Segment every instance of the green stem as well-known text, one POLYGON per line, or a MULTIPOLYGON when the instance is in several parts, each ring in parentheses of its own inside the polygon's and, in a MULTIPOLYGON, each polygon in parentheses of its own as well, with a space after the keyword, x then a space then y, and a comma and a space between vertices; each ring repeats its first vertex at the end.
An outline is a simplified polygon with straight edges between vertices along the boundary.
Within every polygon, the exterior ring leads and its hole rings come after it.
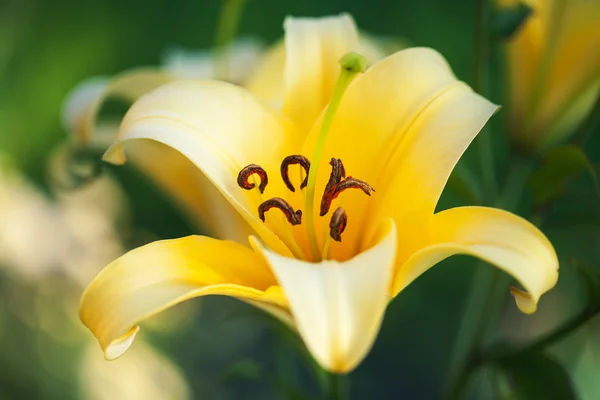
MULTIPOLYGON (((446 392, 447 398, 454 399, 459 398, 468 380, 471 370, 475 363, 475 356, 489 326, 491 322, 497 318, 500 310, 498 306, 506 296, 509 277, 497 268, 491 268, 481 261, 477 267, 477 271, 472 283, 471 289, 459 328, 455 347, 451 361, 449 376, 449 385, 446 392)), ((501 195, 493 205, 513 211, 517 206, 520 196, 523 191, 532 168, 532 163, 528 160, 517 157, 512 163, 501 195)))
POLYGON ((234 40, 245 3, 245 0, 222 0, 222 7, 216 34, 214 62, 214 66, 215 78, 226 81, 230 80, 229 68, 228 49, 229 44, 234 40))
POLYGON ((340 374, 335 374, 331 373, 330 376, 331 385, 330 383, 330 392, 328 400, 345 400, 349 398, 349 393, 348 380, 346 375, 340 374))
MULTIPOLYGON (((451 358, 449 373, 448 386, 445 391, 448 397, 453 399, 459 396, 468 378, 468 372, 473 354, 474 344, 479 342, 480 337, 484 334, 488 321, 489 311, 494 302, 490 293, 494 291, 500 274, 497 270, 489 268, 482 262, 478 266, 472 281, 465 308, 460 322, 454 349, 451 358)), ((490 5, 488 0, 475 0, 475 18, 474 49, 472 85, 475 91, 483 95, 487 88, 487 72, 490 56, 490 35, 489 31, 490 5)), ((493 153, 488 130, 482 129, 477 138, 478 159, 481 173, 484 203, 490 204, 498 200, 498 186, 495 173, 493 153)))
MULTIPOLYGON (((487 91, 487 85, 490 54, 490 43, 491 37, 489 32, 490 18, 490 7, 489 0, 475 0, 476 4, 475 7, 476 13, 475 20, 473 69, 472 82, 473 89, 478 93, 484 95, 487 91)), ((489 129, 483 128, 476 139, 480 168, 481 169, 484 193, 484 198, 488 203, 496 198, 498 190, 498 186, 495 173, 494 160, 489 129)))
POLYGON ((565 338, 592 318, 598 314, 599 310, 586 307, 578 314, 568 320, 555 330, 539 338, 534 342, 525 346, 520 347, 506 351, 491 350, 482 354, 475 363, 477 366, 482 365, 489 364, 526 354, 540 351, 551 345, 556 343, 565 338))

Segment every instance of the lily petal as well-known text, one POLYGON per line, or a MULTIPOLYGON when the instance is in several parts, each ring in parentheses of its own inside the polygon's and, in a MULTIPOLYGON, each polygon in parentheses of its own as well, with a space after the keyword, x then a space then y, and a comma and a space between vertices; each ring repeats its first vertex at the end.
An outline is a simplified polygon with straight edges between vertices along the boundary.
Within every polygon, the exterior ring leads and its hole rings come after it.
POLYGON ((256 96, 278 110, 282 107, 285 89, 284 88, 284 74, 285 60, 286 56, 284 43, 281 41, 273 46, 265 53, 255 69, 247 79, 242 86, 245 87, 256 96))
POLYGON ((347 14, 342 14, 338 16, 322 18, 299 18, 287 17, 284 23, 285 35, 285 51, 286 55, 284 76, 285 84, 285 96, 283 110, 304 132, 308 132, 329 101, 338 78, 340 69, 338 61, 345 54, 351 51, 358 50, 358 33, 354 22, 351 16, 347 14))
POLYGON ((396 230, 393 221, 388 220, 383 225, 376 240, 376 245, 353 258, 344 262, 329 260, 316 264, 281 256, 267 249, 256 238, 251 238, 251 244, 258 252, 262 253, 274 272, 285 293, 297 327, 305 343, 317 361, 328 370, 335 372, 348 372, 355 368, 367 354, 372 346, 380 327, 389 298, 388 291, 391 280, 396 248, 396 230))
MULTIPOLYGON (((242 85, 258 97, 271 105, 276 109, 282 108, 285 93, 284 84, 284 72, 286 64, 286 52, 285 43, 281 41, 271 47, 263 56, 261 61, 248 78, 242 85)), ((381 38, 361 33, 359 35, 359 41, 357 47, 359 53, 365 56, 370 65, 382 59, 388 55, 401 49, 408 47, 407 44, 399 40, 388 38, 381 38)), ((337 69, 335 73, 339 74, 339 64, 336 64, 339 60, 335 60, 337 69)), ((321 103, 320 107, 325 106, 321 103)))
POLYGON ((259 301, 282 310, 287 310, 287 303, 268 267, 260 257, 247 247, 231 242, 199 236, 190 236, 184 238, 154 242, 129 252, 107 266, 91 283, 82 296, 80 307, 80 318, 97 338, 107 359, 114 359, 122 355, 132 343, 139 329, 138 323, 163 310, 190 298, 213 294, 233 296, 244 300, 259 301))
POLYGON ((176 75, 159 69, 151 68, 138 68, 120 74, 111 79, 103 78, 92 78, 75 87, 67 97, 62 112, 63 126, 83 144, 95 144, 95 137, 94 132, 98 113, 103 102, 109 98, 117 98, 132 102, 151 90, 170 81, 177 79, 176 75))
MULTIPOLYGON (((331 156, 342 159, 348 174, 369 183, 377 191, 370 197, 351 192, 342 200, 349 220, 344 236, 344 245, 332 244, 331 253, 335 259, 347 259, 358 248, 363 248, 369 239, 370 229, 377 227, 377 222, 384 218, 393 218, 398 226, 402 226, 398 233, 398 257, 403 260, 422 245, 419 241, 425 237, 429 219, 451 171, 466 148, 497 107, 475 93, 465 84, 457 80, 446 61, 438 52, 427 48, 411 48, 396 53, 371 67, 354 81, 347 90, 329 131, 321 165, 326 166, 331 156)), ((311 154, 320 128, 318 122, 304 143, 303 154, 311 154)), ((329 177, 329 168, 320 168, 316 193, 322 193, 329 177)), ((320 229, 326 231, 325 219, 321 218, 320 229)), ((318 197, 314 208, 318 209, 318 197)))
MULTIPOLYGON (((128 153, 128 158, 137 169, 147 176, 171 197, 176 204, 188 215, 195 226, 220 238, 245 243, 252 230, 239 214, 198 168, 178 152, 162 144, 147 141, 134 146, 128 153)), ((92 147, 106 149, 117 140, 118 128, 112 129, 112 124, 100 124, 97 120, 100 107, 107 98, 119 98, 126 101, 133 102, 143 95, 163 84, 177 79, 178 74, 156 69, 142 68, 122 73, 110 80, 102 78, 94 78, 84 82, 74 89, 68 98, 63 109, 63 121, 65 126, 75 137, 78 142, 92 147)))
MULTIPOLYGON (((296 134, 291 124, 260 102, 244 89, 227 83, 214 81, 181 81, 165 85, 139 99, 128 112, 121 125, 120 140, 105 153, 105 160, 118 164, 125 162, 124 144, 128 149, 135 139, 150 139, 172 147, 194 163, 271 248, 283 254, 291 254, 288 248, 267 226, 258 219, 257 208, 263 197, 256 190, 246 191, 238 187, 236 179, 240 170, 248 164, 259 163, 271 177, 279 174, 279 164, 284 157, 294 153, 296 134)), ((264 194, 264 199, 276 196, 285 191, 284 183, 278 179, 271 179, 264 194)))
POLYGON ((434 215, 431 225, 431 236, 429 245, 417 252, 398 268, 394 281, 392 295, 396 295, 419 276, 441 260, 456 254, 466 254, 480 258, 496 266, 512 276, 526 289, 527 293, 520 291, 513 291, 520 309, 526 313, 534 312, 540 296, 554 286, 558 278, 558 262, 556 254, 550 242, 536 227, 524 219, 506 211, 483 207, 459 207, 440 212, 434 215))

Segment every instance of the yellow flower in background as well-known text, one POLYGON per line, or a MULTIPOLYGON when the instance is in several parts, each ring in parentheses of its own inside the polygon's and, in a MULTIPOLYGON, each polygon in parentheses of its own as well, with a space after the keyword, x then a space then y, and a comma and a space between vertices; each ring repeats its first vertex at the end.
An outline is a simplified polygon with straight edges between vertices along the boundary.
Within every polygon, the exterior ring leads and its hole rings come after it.
MULTIPOLYGON (((514 139, 528 147, 545 147, 561 142, 567 138, 588 114, 598 94, 600 80, 600 0, 523 0, 532 10, 532 14, 509 40, 507 45, 508 69, 510 88, 509 110, 510 114, 510 125, 514 139)), ((518 2, 514 0, 499 0, 500 8, 515 6, 518 2)))
MULTIPOLYGON (((219 81, 185 81, 169 83, 141 97, 130 109, 121 124, 118 141, 105 153, 104 160, 121 165, 133 155, 168 182, 196 198, 196 213, 230 241, 197 236, 155 242, 129 252, 106 267, 85 290, 80 307, 80 318, 97 338, 107 359, 117 358, 128 349, 145 318, 187 299, 212 294, 233 296, 274 314, 294 327, 318 362, 332 372, 346 372, 354 369, 367 354, 376 337, 388 302, 434 264, 454 254, 467 254, 484 259, 512 275, 527 291, 514 291, 520 309, 532 313, 541 295, 556 284, 558 263, 552 246, 540 231, 522 218, 501 210, 482 207, 460 207, 434 213, 439 198, 454 165, 497 107, 456 79, 443 57, 432 49, 416 48, 400 51, 375 64, 352 80, 356 65, 346 64, 340 75, 339 59, 359 48, 358 32, 349 15, 318 19, 288 17, 285 26, 281 112, 254 95, 250 90, 219 81), (175 174, 171 164, 161 155, 179 153, 186 157, 175 174)), ((274 57, 261 70, 276 72, 282 60, 274 57)), ((359 62, 360 58, 349 56, 342 63, 359 62)))

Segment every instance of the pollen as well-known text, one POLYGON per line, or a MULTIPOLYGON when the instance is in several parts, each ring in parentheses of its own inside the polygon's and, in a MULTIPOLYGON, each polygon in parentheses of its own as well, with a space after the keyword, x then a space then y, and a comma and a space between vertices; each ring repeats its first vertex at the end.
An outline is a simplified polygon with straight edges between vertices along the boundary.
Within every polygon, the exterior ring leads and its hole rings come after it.
POLYGON ((310 164, 309 160, 305 157, 301 155, 290 155, 283 160, 281 164, 280 170, 282 178, 286 186, 291 192, 295 192, 295 189, 291 182, 289 178, 289 174, 288 170, 290 165, 298 164, 304 168, 306 175, 300 186, 300 190, 301 189, 307 186, 308 181, 308 177, 310 169, 310 164))
MULTIPOLYGON (((331 172, 322 197, 320 207, 320 217, 325 216, 329 211, 334 200, 347 189, 359 189, 369 197, 376 190, 366 182, 346 175, 346 171, 341 158, 330 158, 331 172)), ((285 216, 288 222, 293 226, 302 224, 302 210, 294 210, 292 206, 281 197, 274 197, 261 203, 258 208, 258 214, 261 221, 265 223, 265 213, 272 208, 278 208, 285 216)), ((307 186, 311 163, 307 158, 301 155, 290 155, 283 160, 280 167, 281 177, 286 186, 291 192, 295 192, 295 188, 289 177, 289 165, 300 165, 304 170, 306 175, 300 185, 300 190, 307 186)), ((255 184, 248 181, 251 175, 256 174, 261 178, 259 189, 262 194, 268 182, 267 173, 263 168, 255 164, 250 164, 242 169, 238 175, 237 182, 240 187, 247 190, 255 189, 255 184)), ((330 235, 333 240, 341 242, 341 236, 346 228, 348 219, 346 212, 341 206, 334 211, 329 223, 330 235)))
POLYGON ((258 209, 259 218, 260 218, 262 222, 265 222, 265 212, 272 208, 277 208, 281 210, 284 214, 291 225, 298 225, 301 223, 302 211, 300 210, 294 211, 290 204, 281 198, 276 197, 265 201, 261 203, 258 209))
POLYGON ((330 221, 329 228, 330 226, 330 235, 332 239, 336 241, 341 242, 341 235, 344 231, 346 227, 347 223, 347 215, 345 211, 342 207, 338 207, 334 212, 330 221))
POLYGON ((256 174, 260 177, 261 182, 259 186, 259 190, 262 195, 268 183, 268 177, 266 172, 263 168, 258 165, 254 164, 250 164, 242 169, 239 173, 237 178, 237 182, 240 187, 247 190, 251 190, 255 187, 255 183, 249 182, 250 175, 256 174))

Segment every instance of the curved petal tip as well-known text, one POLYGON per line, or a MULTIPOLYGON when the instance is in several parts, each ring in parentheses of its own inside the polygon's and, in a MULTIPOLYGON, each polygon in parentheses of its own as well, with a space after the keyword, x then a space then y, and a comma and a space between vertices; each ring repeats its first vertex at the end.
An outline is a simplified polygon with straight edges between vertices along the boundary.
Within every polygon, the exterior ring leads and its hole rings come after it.
POLYGON ((511 295, 515 298, 516 304, 520 311, 526 314, 532 314, 536 312, 537 308, 537 300, 532 297, 529 293, 521 290, 511 286, 510 291, 511 295))
POLYGON ((106 360, 111 361, 116 359, 123 355, 128 349, 131 345, 140 329, 139 326, 134 326, 136 327, 131 328, 127 333, 111 342, 104 350, 104 356, 106 360))

